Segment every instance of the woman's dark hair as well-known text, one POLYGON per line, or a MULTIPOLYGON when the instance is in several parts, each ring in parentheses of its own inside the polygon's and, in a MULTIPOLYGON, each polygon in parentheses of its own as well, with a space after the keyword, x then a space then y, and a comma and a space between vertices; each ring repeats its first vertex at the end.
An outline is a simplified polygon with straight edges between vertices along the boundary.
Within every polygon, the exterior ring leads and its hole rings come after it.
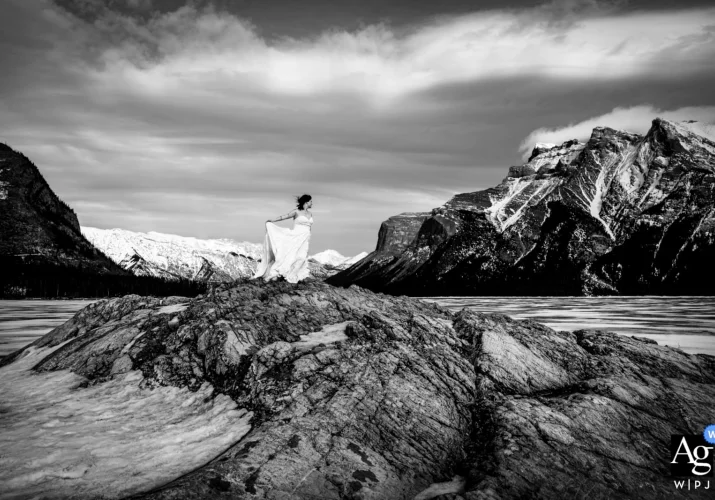
POLYGON ((307 194, 303 194, 303 195, 296 197, 297 206, 299 210, 303 210, 304 209, 304 205, 309 202, 312 198, 311 196, 307 194))

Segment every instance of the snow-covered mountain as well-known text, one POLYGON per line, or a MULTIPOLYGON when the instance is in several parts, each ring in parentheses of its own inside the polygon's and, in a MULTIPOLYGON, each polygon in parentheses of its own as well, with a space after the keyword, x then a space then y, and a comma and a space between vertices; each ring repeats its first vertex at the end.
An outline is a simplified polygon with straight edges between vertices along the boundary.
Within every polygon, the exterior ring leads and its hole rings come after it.
POLYGON ((347 267, 351 266, 356 263, 368 256, 368 252, 362 252, 357 255, 351 258, 349 258, 341 264, 341 267, 345 266, 347 267))
POLYGON ((335 267, 346 268, 362 259, 368 255, 368 252, 363 252, 353 257, 347 257, 334 250, 330 249, 315 254, 310 257, 311 259, 324 265, 335 267))
MULTIPOLYGON (((90 242, 123 268, 141 276, 153 276, 171 279, 187 279, 212 282, 229 281, 250 276, 254 273, 262 253, 262 245, 248 242, 239 242, 229 239, 200 239, 154 232, 142 233, 118 229, 105 230, 89 227, 82 227, 82 233, 90 242)), ((368 254, 364 252, 352 258, 343 256, 335 250, 327 250, 311 256, 311 274, 318 278, 324 278, 350 266, 368 254)))
POLYGON ((344 262, 349 258, 344 256, 335 250, 330 249, 315 254, 310 257, 311 259, 324 265, 337 266, 344 262))
POLYGON ((431 296, 440 295, 537 295, 656 294, 712 295, 715 276, 715 128, 712 124, 689 121, 678 123, 656 118, 645 136, 603 127, 595 127, 588 142, 571 140, 559 145, 538 143, 526 163, 509 168, 507 176, 499 185, 485 190, 458 194, 430 212, 397 214, 384 222, 379 230, 376 250, 358 263, 328 279, 331 284, 346 286, 353 284, 385 293, 431 296))
POLYGON ((200 239, 154 232, 144 233, 134 232, 121 229, 110 229, 106 230, 89 227, 82 227, 82 232, 86 238, 115 262, 137 275, 146 275, 169 278, 180 278, 205 281, 222 281, 250 276, 254 271, 260 258, 262 245, 225 239, 200 239))

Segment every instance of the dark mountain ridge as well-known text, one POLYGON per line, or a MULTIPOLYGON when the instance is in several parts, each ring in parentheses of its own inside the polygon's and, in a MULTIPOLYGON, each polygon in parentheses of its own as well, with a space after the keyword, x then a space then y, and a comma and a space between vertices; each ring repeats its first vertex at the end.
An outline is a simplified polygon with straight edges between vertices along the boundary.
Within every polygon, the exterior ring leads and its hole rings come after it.
POLYGON ((0 297, 16 298, 33 297, 61 297, 122 295, 128 293, 194 295, 205 289, 205 285, 185 282, 169 283, 165 280, 136 277, 116 264, 88 241, 82 234, 77 216, 73 210, 55 194, 34 163, 25 156, 4 144, 0 144, 0 297))
POLYGON ((125 271, 120 268, 98 250, 82 235, 77 217, 74 211, 54 193, 36 166, 23 154, 16 152, 6 145, 0 143, 0 227, 0 255, 4 257, 16 256, 39 257, 68 265, 79 264, 90 267, 100 274, 126 275, 125 271))
POLYGON ((692 122, 677 123, 656 119, 645 136, 602 127, 595 128, 588 142, 568 141, 560 146, 537 145, 527 163, 510 168, 508 175, 497 187, 458 195, 429 213, 401 214, 383 222, 375 251, 359 263, 327 280, 331 284, 345 286, 356 284, 377 291, 395 294, 422 295, 531 295, 657 294, 710 295, 714 292, 715 178, 715 142, 695 132, 692 122))

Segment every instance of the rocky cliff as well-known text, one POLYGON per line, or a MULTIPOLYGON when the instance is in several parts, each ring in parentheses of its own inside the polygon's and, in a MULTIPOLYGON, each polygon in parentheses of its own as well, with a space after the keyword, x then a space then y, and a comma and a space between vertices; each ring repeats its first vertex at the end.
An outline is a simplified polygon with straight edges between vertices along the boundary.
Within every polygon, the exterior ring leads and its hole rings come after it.
MULTIPOLYGON (((71 385, 72 410, 43 424, 35 417, 28 431, 33 437, 39 425, 49 433, 80 415, 78 402, 87 393, 103 395, 100 409, 93 405, 86 429, 84 454, 50 474, 42 473, 62 452, 71 433, 59 432, 53 443, 54 455, 46 456, 44 439, 35 446, 43 459, 12 461, 13 453, 28 455, 32 439, 16 439, 27 416, 13 414, 13 401, 5 397, 3 415, 12 425, 0 427, 5 463, 0 475, 10 497, 53 491, 55 498, 116 498, 132 494, 142 499, 254 498, 339 499, 430 499, 446 493, 450 499, 575 498, 711 498, 711 491, 677 491, 669 474, 670 434, 697 434, 715 420, 715 357, 689 354, 645 340, 596 331, 556 332, 537 323, 465 311, 456 314, 420 300, 379 295, 356 287, 341 289, 318 283, 221 284, 195 299, 130 297, 97 302, 25 349, 2 361, 0 383, 20 384, 22 378, 36 382, 55 375, 71 385), (140 398, 154 399, 163 396, 155 418, 172 421, 151 431, 162 439, 146 434, 115 457, 110 445, 90 452, 94 426, 112 412, 112 404, 138 411, 140 398), (98 468, 141 465, 144 440, 150 440, 157 456, 172 457, 173 464, 145 463, 154 472, 153 481, 137 482, 141 467, 126 478, 112 476, 112 490, 105 481, 91 481, 98 468), (185 439, 192 443, 229 432, 225 419, 242 429, 228 449, 223 441, 214 446, 214 459, 196 467, 190 460, 198 445, 180 446, 185 439), (206 422, 182 435, 178 431, 193 421, 206 422), (29 358, 35 373, 16 369, 29 358)), ((18 396, 42 413, 55 393, 24 391, 18 396)), ((125 422, 111 429, 112 440, 120 440, 131 424, 125 422)))
POLYGON ((715 264, 712 258, 715 247, 715 142, 701 135, 695 124, 655 119, 645 137, 604 127, 594 129, 588 142, 569 141, 559 146, 538 144, 526 164, 513 167, 500 185, 483 191, 460 194, 428 214, 404 214, 390 219, 381 226, 376 251, 351 268, 330 278, 330 283, 341 285, 355 284, 394 294, 423 295, 503 295, 660 294, 714 294, 715 264))
POLYGON ((24 261, 84 268, 99 274, 128 275, 127 273, 102 254, 81 235, 79 222, 74 211, 57 197, 37 168, 28 158, 5 145, 0 143, 0 258, 20 262, 24 261))

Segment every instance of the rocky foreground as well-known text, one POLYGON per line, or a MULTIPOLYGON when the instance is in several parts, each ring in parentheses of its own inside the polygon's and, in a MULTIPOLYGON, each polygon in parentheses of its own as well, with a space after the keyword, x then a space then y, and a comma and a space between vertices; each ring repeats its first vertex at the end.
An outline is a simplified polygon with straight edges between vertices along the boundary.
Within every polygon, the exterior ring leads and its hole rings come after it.
MULTIPOLYGON (((229 396, 244 415, 251 412, 250 431, 212 461, 136 498, 149 499, 228 498, 267 499, 364 499, 661 498, 712 498, 712 490, 677 491, 669 474, 670 434, 697 434, 715 420, 715 356, 692 355, 645 340, 596 331, 558 332, 531 321, 515 321, 506 316, 463 311, 457 314, 411 298, 383 296, 355 287, 343 289, 316 282, 296 285, 240 283, 220 285, 196 299, 161 299, 131 296, 94 303, 26 349, 3 360, 4 365, 22 362, 24 356, 45 348, 49 354, 34 365, 37 373, 67 369, 86 378, 77 393, 132 375, 144 389, 171 386, 206 393, 210 384, 215 398, 229 396)), ((22 486, 17 486, 11 498, 22 498, 22 486)), ((120 496, 117 492, 104 491, 105 497, 120 496)), ((177 409, 187 402, 177 399, 177 409)))

